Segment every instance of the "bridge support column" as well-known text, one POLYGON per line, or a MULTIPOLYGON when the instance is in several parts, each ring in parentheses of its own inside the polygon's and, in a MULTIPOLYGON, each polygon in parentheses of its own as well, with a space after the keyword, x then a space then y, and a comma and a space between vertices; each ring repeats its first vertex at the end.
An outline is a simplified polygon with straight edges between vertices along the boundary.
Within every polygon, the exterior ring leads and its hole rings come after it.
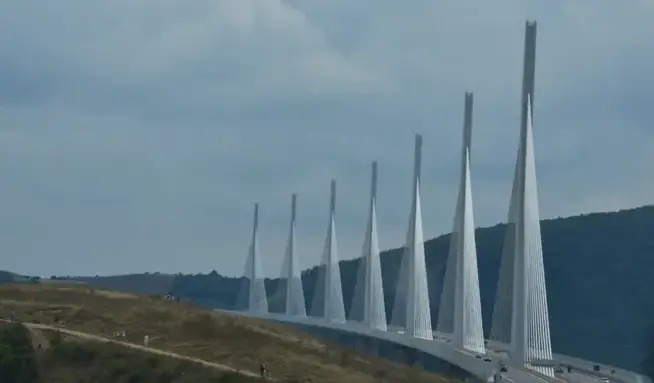
POLYGON ((526 26, 521 113, 520 143, 514 176, 507 228, 503 249, 491 333, 491 339, 507 346, 511 361, 525 364, 530 368, 550 376, 554 374, 553 367, 531 366, 528 361, 536 359, 551 359, 552 355, 542 249, 533 140, 533 105, 536 41, 536 22, 527 22, 526 26))
POLYGON ((405 363, 410 366, 414 366, 419 364, 420 360, 419 353, 419 351, 409 347, 405 347, 403 351, 405 363))
POLYGON ((286 298, 285 303, 285 311, 286 315, 305 317, 306 315, 305 301, 301 273, 301 269, 299 266, 296 251, 295 226, 297 198, 297 194, 292 194, 290 230, 283 270, 282 274, 286 284, 285 289, 286 298))
POLYGON ((377 356, 379 355, 379 341, 374 338, 370 337, 359 337, 356 341, 356 349, 362 352, 366 353, 370 355, 377 356))
POLYGON ((352 305, 349 319, 360 321, 368 327, 383 331, 387 331, 386 314, 381 269, 377 228, 376 212, 377 178, 377 162, 373 162, 372 166, 371 189, 368 217, 368 221, 363 248, 363 256, 359 261, 359 267, 352 305))
POLYGON ((379 356, 380 352, 380 341, 374 338, 368 338, 367 351, 369 354, 375 356, 379 356))
POLYGON ((412 204, 407 237, 407 242, 402 260, 397 291, 393 310, 391 323, 396 326, 404 328, 407 335, 427 339, 432 339, 431 316, 425 260, 423 232, 421 210, 420 188, 422 141, 422 135, 416 135, 415 142, 415 150, 412 204))
POLYGON ((311 310, 311 315, 323 317, 328 320, 338 322, 345 322, 345 312, 343 302, 342 289, 340 273, 339 259, 337 249, 337 245, 335 221, 336 181, 331 180, 331 190, 329 216, 329 221, 323 256, 323 265, 319 271, 318 279, 311 310))
POLYGON ((482 322, 475 237, 470 175, 470 155, 472 128, 472 113, 473 97, 472 93, 466 93, 465 98, 463 140, 461 171, 461 176, 449 252, 440 304, 438 323, 438 331, 447 334, 452 334, 453 346, 459 349, 465 349, 480 353, 485 352, 482 322))
POLYGON ((246 264, 245 280, 247 292, 247 305, 246 310, 252 313, 259 314, 264 314, 268 313, 268 307, 267 296, 265 286, 265 279, 262 270, 259 257, 258 229, 259 211, 259 204, 254 204, 254 219, 252 237, 251 243, 246 264))

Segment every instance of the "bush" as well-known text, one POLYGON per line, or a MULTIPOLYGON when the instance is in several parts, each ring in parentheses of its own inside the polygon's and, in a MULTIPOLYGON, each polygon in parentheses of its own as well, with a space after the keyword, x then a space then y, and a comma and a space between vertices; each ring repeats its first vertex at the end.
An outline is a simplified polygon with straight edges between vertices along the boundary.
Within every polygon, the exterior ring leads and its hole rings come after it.
POLYGON ((22 324, 13 323, 2 327, 0 331, 0 382, 25 383, 36 383, 39 379, 39 375, 34 350, 29 337, 28 331, 22 324))

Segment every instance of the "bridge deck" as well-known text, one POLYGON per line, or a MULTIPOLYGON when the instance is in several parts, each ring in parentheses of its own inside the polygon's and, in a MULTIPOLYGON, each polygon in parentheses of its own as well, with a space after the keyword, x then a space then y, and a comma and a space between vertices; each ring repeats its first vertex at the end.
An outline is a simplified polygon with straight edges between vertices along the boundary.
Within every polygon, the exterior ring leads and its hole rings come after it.
POLYGON ((406 346, 429 354, 459 367, 467 371, 472 375, 484 381, 495 373, 501 364, 507 367, 506 377, 510 381, 524 383, 536 383, 570 381, 598 382, 606 378, 613 382, 636 383, 653 383, 651 379, 641 374, 565 355, 555 354, 552 361, 535 361, 534 366, 560 366, 564 368, 563 373, 558 373, 553 377, 543 375, 524 366, 517 365, 509 360, 506 356, 506 346, 492 341, 487 341, 487 354, 480 354, 465 350, 459 350, 452 348, 448 335, 433 331, 433 339, 424 339, 412 337, 405 335, 403 329, 389 326, 387 331, 370 328, 358 322, 351 321, 341 322, 330 322, 318 317, 292 317, 282 314, 271 313, 261 314, 224 310, 216 310, 231 314, 252 317, 285 323, 305 325, 335 330, 367 336, 406 346), (574 370, 572 374, 568 374, 566 369, 569 365, 574 370))
MULTIPOLYGON (((447 341, 435 339, 425 339, 410 337, 398 331, 383 331, 367 327, 357 322, 329 322, 317 317, 291 317, 281 314, 260 314, 219 310, 227 313, 287 323, 298 324, 324 328, 368 336, 401 345, 427 353, 461 368, 484 382, 498 370, 501 358, 495 355, 482 355, 465 350, 458 350, 451 347, 447 341)), ((558 381, 558 379, 551 378, 525 368, 516 366, 510 363, 504 363, 508 369, 507 377, 514 382, 527 383, 541 383, 558 381)))

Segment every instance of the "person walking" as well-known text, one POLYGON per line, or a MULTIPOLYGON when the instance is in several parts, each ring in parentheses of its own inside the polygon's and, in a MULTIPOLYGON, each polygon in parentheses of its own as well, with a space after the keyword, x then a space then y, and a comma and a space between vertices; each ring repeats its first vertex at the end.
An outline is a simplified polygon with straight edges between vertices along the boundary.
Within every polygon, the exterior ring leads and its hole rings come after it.
POLYGON ((261 378, 266 378, 268 373, 267 367, 265 363, 262 360, 260 363, 260 374, 261 378))

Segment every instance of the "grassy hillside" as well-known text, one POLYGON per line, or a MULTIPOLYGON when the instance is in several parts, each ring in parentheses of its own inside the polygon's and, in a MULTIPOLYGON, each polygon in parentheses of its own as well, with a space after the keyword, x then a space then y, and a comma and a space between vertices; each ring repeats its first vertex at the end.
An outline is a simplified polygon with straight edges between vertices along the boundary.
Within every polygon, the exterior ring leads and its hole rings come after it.
MULTIPOLYGON (((635 209, 546 220, 541 223, 553 346, 556 352, 572 355, 642 372, 644 362, 651 352, 650 342, 654 328, 654 284, 650 273, 654 268, 654 207, 647 206, 635 209)), ((228 278, 213 273, 202 275, 178 275, 168 281, 167 289, 180 296, 189 298, 199 303, 216 307, 234 307, 242 284, 242 279, 228 278)), ((505 226, 505 224, 476 230, 482 305, 486 333, 489 329, 505 226)), ((436 319, 449 241, 449 234, 425 242, 426 256, 431 301, 432 318, 436 319)), ((394 249, 382 253, 382 268, 387 307, 389 316, 393 303, 402 249, 394 249)), ((341 262, 344 299, 348 308, 352 298, 358 264, 356 260, 341 262)), ((280 310, 283 303, 283 294, 277 294, 278 280, 268 280, 267 284, 271 308, 280 310)), ((303 276, 307 306, 310 302, 316 287, 316 268, 305 272, 303 276)), ((130 283, 140 285, 138 292, 153 284, 149 280, 132 276, 130 283)), ((122 289, 135 289, 126 284, 116 283, 111 286, 122 289)), ((86 281, 102 284, 103 278, 86 281)))
POLYGON ((16 383, 38 383, 42 382, 55 383, 113 383, 126 382, 159 383, 163 382, 180 383, 210 382, 217 383, 247 383, 261 380, 228 373, 222 373, 210 368, 188 362, 162 356, 148 354, 111 344, 85 341, 74 337, 63 336, 54 331, 44 331, 29 329, 20 324, 1 324, 0 330, 0 381, 16 383))
POLYGON ((40 362, 40 375, 43 382, 90 383, 147 382, 157 383, 161 382, 188 383, 204 382, 211 383, 254 383, 262 380, 231 373, 222 373, 210 368, 184 361, 157 355, 152 355, 111 344, 75 341, 75 339, 66 339, 61 343, 44 352, 40 362))
POLYGON ((116 331, 126 330, 128 342, 142 343, 145 334, 150 335, 150 347, 227 365, 241 370, 256 371, 260 360, 265 362, 274 378, 280 381, 343 382, 378 382, 383 379, 395 382, 447 382, 452 380, 437 375, 372 357, 368 357, 312 337, 300 331, 252 319, 234 317, 196 308, 188 304, 166 301, 158 297, 141 296, 81 286, 58 284, 9 284, 0 286, 0 317, 5 318, 11 317, 12 310, 18 319, 25 322, 59 325, 65 328, 103 336, 111 338, 116 331))

